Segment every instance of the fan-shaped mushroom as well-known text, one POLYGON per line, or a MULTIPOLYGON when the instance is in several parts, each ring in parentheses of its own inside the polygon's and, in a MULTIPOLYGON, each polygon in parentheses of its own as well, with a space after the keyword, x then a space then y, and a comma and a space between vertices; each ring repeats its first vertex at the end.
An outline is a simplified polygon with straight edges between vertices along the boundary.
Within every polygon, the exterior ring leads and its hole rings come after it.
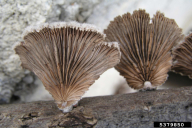
POLYGON ((67 23, 64 22, 60 23, 44 24, 39 26, 27 28, 24 33, 24 42, 20 43, 15 49, 16 52, 20 57, 22 67, 34 72, 39 78, 55 100, 59 109, 63 110, 63 112, 67 112, 71 110, 73 105, 75 105, 80 100, 82 96, 94 82, 98 79, 100 75, 108 69, 114 67, 120 60, 120 53, 118 43, 112 42, 108 43, 104 42, 104 34, 98 29, 95 26, 87 24, 80 24, 75 22, 71 22, 67 23))
POLYGON ((144 11, 146 10, 137 10, 139 11, 134 11, 132 15, 129 13, 116 17, 113 22, 112 20, 108 27, 104 32, 107 36, 107 41, 115 41, 119 42, 120 46, 120 50, 122 54, 120 62, 115 68, 119 71, 121 75, 125 77, 130 87, 137 89, 147 89, 147 88, 151 89, 155 88, 159 85, 162 85, 166 81, 168 74, 166 73, 170 70, 171 66, 172 59, 170 50, 181 40, 183 36, 182 34, 182 30, 179 28, 174 20, 166 18, 163 14, 158 11, 152 19, 152 23, 150 23, 150 19, 149 14, 144 11))
POLYGON ((179 45, 178 47, 173 50, 173 64, 172 69, 173 71, 181 74, 181 75, 185 75, 190 76, 188 77, 192 79, 192 33, 190 33, 187 37, 186 35, 184 42, 179 45))

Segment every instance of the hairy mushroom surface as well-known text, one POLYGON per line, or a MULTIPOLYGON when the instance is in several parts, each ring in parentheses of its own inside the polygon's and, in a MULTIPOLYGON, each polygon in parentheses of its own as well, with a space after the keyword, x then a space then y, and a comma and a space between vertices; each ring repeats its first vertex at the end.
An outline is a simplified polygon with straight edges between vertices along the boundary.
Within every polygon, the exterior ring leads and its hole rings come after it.
POLYGON ((121 59, 119 64, 114 67, 119 71, 121 75, 125 77, 130 87, 137 89, 154 89, 158 86, 163 84, 166 80, 169 74, 167 74, 171 67, 172 63, 171 49, 183 38, 182 31, 178 26, 174 20, 166 18, 163 14, 158 11, 157 12, 152 19, 151 24, 149 14, 144 11, 146 10, 135 10, 132 15, 129 13, 117 17, 112 21, 110 23, 108 27, 104 32, 106 35, 106 41, 115 41, 119 42, 120 46, 120 50, 122 54, 121 59))
POLYGON ((22 42, 14 49, 19 56, 22 63, 21 66, 34 72, 39 78, 42 82, 46 88, 56 101, 58 108, 64 112, 69 112, 72 108, 82 97, 82 96, 94 82, 98 79, 100 75, 108 69, 114 67, 120 60, 120 51, 118 43, 112 42, 104 42, 105 38, 104 34, 98 29, 95 26, 87 24, 82 24, 75 22, 70 22, 68 23, 63 22, 59 23, 45 24, 38 26, 32 27, 28 27, 25 31, 23 35, 24 42, 22 42))
POLYGON ((177 48, 173 50, 173 63, 172 70, 177 73, 181 73, 179 74, 184 75, 190 76, 188 77, 192 79, 192 33, 190 33, 187 37, 186 35, 184 42, 180 44, 177 48))

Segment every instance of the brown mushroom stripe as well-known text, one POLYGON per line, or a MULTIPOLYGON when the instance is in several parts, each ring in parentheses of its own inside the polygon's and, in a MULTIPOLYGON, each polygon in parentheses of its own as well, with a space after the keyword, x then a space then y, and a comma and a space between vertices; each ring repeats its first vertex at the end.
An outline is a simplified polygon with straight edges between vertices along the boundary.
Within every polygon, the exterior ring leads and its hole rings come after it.
POLYGON ((62 23, 44 24, 40 26, 32 27, 27 28, 24 34, 24 42, 20 43, 15 49, 16 52, 20 57, 22 67, 23 67, 32 71, 37 75, 51 95, 52 95, 56 102, 59 109, 63 110, 63 112, 67 112, 71 110, 73 105, 74 105, 80 100, 82 96, 94 82, 98 79, 100 75, 108 69, 114 67, 120 60, 120 51, 117 43, 111 43, 113 42, 105 43, 104 40, 104 34, 99 31, 96 27, 88 24, 81 24, 74 22, 67 23, 62 23))
POLYGON ((144 11, 146 10, 137 10, 139 11, 134 11, 132 15, 129 13, 117 17, 112 21, 111 21, 108 27, 104 32, 106 35, 107 41, 116 41, 120 43, 120 50, 122 54, 120 62, 115 68, 119 71, 121 75, 125 77, 130 87, 137 89, 153 89, 162 84, 167 80, 168 74, 167 74, 171 67, 172 59, 170 50, 183 38, 182 31, 177 25, 175 21, 172 19, 165 18, 163 14, 158 11, 152 19, 150 24, 150 19, 149 14, 144 11))
POLYGON ((188 75, 192 80, 192 33, 189 34, 189 35, 185 37, 185 41, 178 46, 173 52, 173 60, 174 60, 172 69, 173 71, 181 74, 182 75, 188 75))

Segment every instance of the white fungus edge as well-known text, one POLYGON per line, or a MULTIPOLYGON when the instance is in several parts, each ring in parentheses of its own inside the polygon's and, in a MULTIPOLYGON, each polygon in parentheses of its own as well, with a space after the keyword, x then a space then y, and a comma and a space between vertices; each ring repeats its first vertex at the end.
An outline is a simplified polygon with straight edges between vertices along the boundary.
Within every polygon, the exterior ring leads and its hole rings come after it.
POLYGON ((90 31, 95 32, 100 34, 105 38, 106 36, 101 29, 96 26, 92 24, 83 23, 79 23, 75 21, 70 21, 72 22, 58 22, 48 23, 44 23, 34 26, 29 26, 26 28, 25 29, 22 35, 23 38, 30 33, 34 32, 38 32, 40 31, 44 28, 50 28, 50 29, 66 27, 74 28, 78 29, 82 31, 90 31))
POLYGON ((119 56, 119 62, 118 60, 117 65, 120 61, 121 55, 120 46, 119 48, 119 43, 117 42, 104 42, 97 44, 99 45, 103 45, 107 46, 111 48, 113 46, 115 49, 116 47, 119 53, 120 58, 119 56))

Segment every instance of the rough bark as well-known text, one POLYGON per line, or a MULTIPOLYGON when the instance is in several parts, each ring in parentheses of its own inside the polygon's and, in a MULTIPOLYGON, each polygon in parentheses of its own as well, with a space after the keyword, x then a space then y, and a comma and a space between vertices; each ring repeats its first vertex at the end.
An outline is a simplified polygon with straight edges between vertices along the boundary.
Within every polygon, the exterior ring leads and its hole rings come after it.
POLYGON ((68 127, 83 128, 87 127, 104 128, 114 128, 118 127, 123 128, 153 128, 153 121, 192 121, 192 87, 184 87, 186 88, 181 88, 166 90, 148 91, 144 92, 140 92, 129 94, 125 94, 109 96, 103 96, 97 97, 85 98, 80 101, 78 106, 68 113, 64 114, 58 109, 54 101, 43 101, 27 103, 2 105, 0 107, 0 127, 4 128, 6 127, 10 128, 14 127, 21 128, 44 128, 48 127, 53 128, 68 127))

